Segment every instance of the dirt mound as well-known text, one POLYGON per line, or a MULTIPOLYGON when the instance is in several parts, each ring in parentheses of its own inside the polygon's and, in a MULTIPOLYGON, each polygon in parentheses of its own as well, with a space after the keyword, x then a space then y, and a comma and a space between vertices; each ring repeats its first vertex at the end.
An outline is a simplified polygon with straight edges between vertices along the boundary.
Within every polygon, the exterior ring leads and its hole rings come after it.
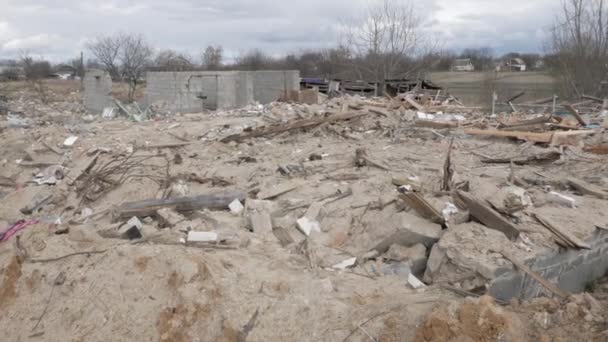
POLYGON ((502 309, 496 306, 492 297, 484 297, 475 301, 468 301, 463 304, 453 312, 450 308, 443 308, 432 313, 426 320, 418 331, 415 337, 415 342, 434 341, 473 341, 477 342, 494 341, 525 341, 522 328, 522 324, 517 316, 502 309))

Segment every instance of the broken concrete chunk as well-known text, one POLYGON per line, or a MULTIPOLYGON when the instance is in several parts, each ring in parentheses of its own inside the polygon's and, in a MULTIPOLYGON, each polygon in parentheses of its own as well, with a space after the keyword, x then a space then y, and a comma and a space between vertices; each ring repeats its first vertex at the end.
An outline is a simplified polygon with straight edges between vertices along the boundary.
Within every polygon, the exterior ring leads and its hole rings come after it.
POLYGON ((189 231, 188 234, 187 238, 187 242, 217 242, 218 240, 218 234, 215 232, 201 232, 189 231))
POLYGON ((132 240, 142 238, 141 230, 143 226, 140 220, 136 217, 132 217, 128 222, 119 228, 119 236, 124 239, 132 240))
POLYGON ((157 210, 157 214, 160 219, 162 224, 165 226, 169 227, 173 227, 177 226, 177 225, 182 222, 187 220, 184 216, 169 208, 165 208, 157 210))
POLYGON ((390 246, 395 244, 407 247, 409 247, 421 244, 428 248, 432 247, 440 238, 442 230, 441 226, 414 215, 406 213, 399 213, 391 218, 387 224, 393 233, 372 248, 380 253, 384 253, 389 250, 390 246))
POLYGON ((425 246, 421 244, 417 244, 412 247, 406 247, 399 245, 392 245, 388 251, 384 256, 384 259, 393 261, 402 262, 406 262, 410 267, 411 271, 415 274, 422 274, 425 270, 427 261, 426 252, 427 250, 425 246))
POLYGON ((494 251, 506 250, 516 254, 519 259, 525 260, 532 252, 525 252, 520 250, 502 233, 477 223, 469 223, 455 226, 448 229, 437 244, 432 248, 423 280, 427 283, 461 282, 465 278, 470 279, 466 287, 463 283, 463 290, 471 290, 478 286, 485 285, 489 281, 512 269, 512 265, 500 254, 494 251))
POLYGON ((267 234, 272 233, 273 229, 271 216, 266 212, 257 213, 259 212, 255 212, 250 215, 250 221, 253 232, 263 234, 267 234))
POLYGON ((501 193, 504 194, 504 198, 503 202, 505 208, 509 209, 520 208, 524 208, 528 207, 533 203, 529 195, 525 189, 518 187, 512 186, 501 189, 501 193))
POLYGON ((321 230, 320 225, 318 221, 312 220, 305 216, 297 220, 297 227, 304 235, 309 236, 310 236, 312 232, 319 232, 320 234, 321 230))
POLYGON ((239 215, 243 212, 244 208, 244 207, 241 202, 237 199, 234 200, 234 201, 229 204, 230 211, 235 215, 239 215))

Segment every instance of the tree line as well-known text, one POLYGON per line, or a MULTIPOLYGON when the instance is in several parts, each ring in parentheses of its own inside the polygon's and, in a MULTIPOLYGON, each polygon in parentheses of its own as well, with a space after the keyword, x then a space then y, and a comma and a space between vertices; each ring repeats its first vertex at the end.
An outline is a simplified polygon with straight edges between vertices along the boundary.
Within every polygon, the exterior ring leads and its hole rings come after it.
MULTIPOLYGON (((143 35, 120 33, 96 37, 85 45, 89 59, 76 58, 65 63, 80 71, 87 67, 101 68, 108 71, 115 80, 122 80, 129 83, 131 96, 139 85, 147 70, 180 71, 205 70, 271 70, 297 69, 305 77, 376 81, 388 79, 424 77, 426 73, 436 71, 448 71, 456 59, 469 59, 477 71, 492 71, 498 62, 519 57, 532 69, 538 65, 543 65, 560 79, 565 93, 576 94, 588 93, 597 95, 605 91, 608 67, 608 9, 602 0, 562 0, 562 8, 551 31, 551 39, 547 42, 545 55, 530 53, 522 54, 515 52, 498 57, 491 48, 467 48, 458 53, 442 50, 439 38, 429 33, 415 8, 413 0, 384 0, 370 8, 359 17, 342 24, 340 37, 335 47, 302 51, 279 57, 272 56, 259 49, 249 50, 230 60, 226 58, 223 47, 219 45, 207 46, 197 57, 169 49, 157 51, 143 35)), ((22 66, 27 77, 38 77, 52 70, 52 66, 46 61, 23 55, 18 64, 22 66)))

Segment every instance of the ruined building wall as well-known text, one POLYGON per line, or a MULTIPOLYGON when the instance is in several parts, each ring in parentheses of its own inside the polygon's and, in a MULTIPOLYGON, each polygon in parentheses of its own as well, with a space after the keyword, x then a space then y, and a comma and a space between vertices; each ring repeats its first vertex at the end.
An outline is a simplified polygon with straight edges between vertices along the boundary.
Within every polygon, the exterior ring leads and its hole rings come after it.
POLYGON ((148 104, 162 103, 171 110, 178 112, 198 112, 202 109, 227 109, 243 107, 252 102, 269 103, 280 98, 285 91, 299 90, 299 71, 258 71, 254 72, 240 71, 198 71, 196 72, 147 72, 147 87, 146 94, 148 104))
POLYGON ((84 83, 84 94, 83 99, 86 110, 93 113, 101 113, 104 108, 113 106, 114 105, 111 94, 112 88, 112 81, 110 75, 102 70, 91 69, 86 72, 83 83, 84 83))

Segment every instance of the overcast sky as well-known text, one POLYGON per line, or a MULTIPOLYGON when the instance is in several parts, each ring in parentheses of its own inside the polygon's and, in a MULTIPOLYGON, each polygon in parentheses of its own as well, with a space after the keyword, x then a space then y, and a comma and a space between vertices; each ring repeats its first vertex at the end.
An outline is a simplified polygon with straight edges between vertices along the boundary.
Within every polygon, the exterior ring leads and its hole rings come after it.
MULTIPOLYGON (((56 61, 77 56, 87 40, 100 34, 123 32, 142 33, 157 48, 172 48, 198 57, 202 48, 210 44, 221 44, 230 57, 256 47, 274 55, 285 54, 312 48, 330 47, 336 44, 340 24, 358 17, 369 4, 379 0, 112 0, 0 0, 0 59, 15 57, 21 49, 56 61)), ((468 47, 492 47, 498 55, 509 51, 542 52, 544 42, 559 5, 559 0, 431 0, 417 2, 420 16, 425 18, 427 27, 436 33, 445 48, 456 51, 468 47)))

